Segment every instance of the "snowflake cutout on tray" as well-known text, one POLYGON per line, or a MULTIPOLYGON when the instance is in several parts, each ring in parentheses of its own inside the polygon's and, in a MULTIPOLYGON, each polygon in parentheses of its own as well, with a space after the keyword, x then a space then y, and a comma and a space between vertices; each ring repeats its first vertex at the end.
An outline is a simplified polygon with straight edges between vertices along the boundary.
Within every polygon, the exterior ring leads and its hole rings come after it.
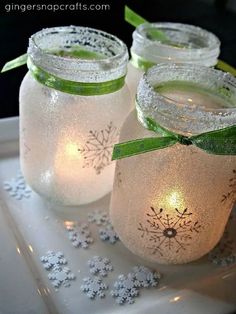
POLYGON ((130 272, 127 276, 123 275, 119 276, 117 281, 114 284, 114 288, 111 292, 111 295, 115 298, 117 303, 120 304, 128 303, 130 304, 134 303, 134 298, 138 296, 140 294, 139 293, 136 282, 135 275, 131 273, 130 272))
POLYGON ((91 243, 93 243, 93 238, 91 237, 91 233, 87 224, 82 224, 80 225, 78 224, 73 226, 67 227, 67 228, 69 235, 69 239, 74 247, 81 247, 85 249, 88 248, 91 243))
POLYGON ((90 272, 93 274, 99 274, 104 277, 105 276, 107 276, 108 272, 113 270, 113 268, 109 259, 107 258, 103 258, 99 256, 95 256, 89 260, 88 263, 88 264, 90 268, 90 272))
POLYGON ((135 279, 135 283, 137 287, 146 287, 144 288, 150 287, 154 287, 158 285, 161 277, 159 273, 151 270, 148 268, 144 266, 136 266, 133 268, 133 272, 135 279))
POLYGON ((109 217, 107 212, 106 211, 96 210, 88 214, 88 221, 91 223, 93 223, 99 226, 101 225, 105 225, 109 223, 109 217))
POLYGON ((18 200, 22 200, 24 198, 28 198, 31 196, 32 190, 27 186, 24 178, 20 171, 16 177, 17 178, 13 178, 8 181, 4 181, 3 183, 3 187, 9 194, 11 196, 18 200))
POLYGON ((62 285, 65 287, 69 287, 70 285, 70 281, 75 279, 76 278, 75 276, 68 267, 63 267, 57 266, 52 269, 52 271, 48 274, 48 278, 52 281, 53 286, 56 288, 60 287, 62 285))
POLYGON ((89 168, 93 167, 97 175, 99 175, 103 169, 107 166, 111 164, 111 160, 112 152, 114 144, 118 141, 118 130, 111 121, 104 130, 96 131, 90 130, 86 144, 82 147, 78 149, 84 158, 84 162, 83 167, 89 168))
POLYGON ((48 270, 52 268, 58 267, 58 266, 67 264, 67 260, 64 257, 63 253, 61 252, 48 251, 47 254, 47 255, 41 257, 40 259, 44 266, 44 268, 48 270))
POLYGON ((99 229, 99 235, 101 240, 106 241, 112 244, 115 244, 119 239, 119 237, 112 226, 113 225, 109 225, 103 228, 99 229))
POLYGON ((92 277, 88 277, 83 279, 84 284, 81 285, 81 289, 89 298, 93 299, 97 296, 99 296, 101 298, 105 297, 104 289, 105 290, 109 289, 108 288, 108 286, 104 283, 103 283, 102 279, 96 276, 92 277))
POLYGON ((193 214, 186 208, 182 211, 176 208, 173 215, 168 214, 164 214, 164 209, 157 210, 151 207, 151 213, 147 213, 147 227, 140 222, 138 229, 141 233, 141 238, 147 237, 150 244, 149 248, 153 255, 157 253, 162 256, 165 250, 173 250, 177 253, 182 250, 185 251, 190 244, 189 242, 192 238, 192 233, 199 233, 202 227, 197 220, 195 221, 189 217, 193 214))

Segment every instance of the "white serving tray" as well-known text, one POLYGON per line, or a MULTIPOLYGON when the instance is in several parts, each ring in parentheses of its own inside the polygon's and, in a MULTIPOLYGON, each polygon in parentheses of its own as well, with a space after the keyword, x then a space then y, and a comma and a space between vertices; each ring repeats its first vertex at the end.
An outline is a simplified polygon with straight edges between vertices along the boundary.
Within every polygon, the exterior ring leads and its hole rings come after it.
POLYGON ((168 266, 151 264, 133 255, 119 242, 113 245, 100 240, 97 225, 90 225, 94 242, 87 250, 80 248, 74 248, 68 238, 68 234, 65 228, 65 221, 87 221, 87 214, 95 209, 108 210, 109 196, 95 203, 75 209, 68 209, 66 213, 45 203, 39 196, 33 193, 29 199, 18 200, 10 196, 8 192, 3 189, 3 182, 12 178, 16 177, 19 167, 18 134, 18 118, 0 119, 0 314, 54 313, 71 314, 118 314, 127 313, 144 314, 165 314, 169 313, 182 314, 226 314, 236 312, 236 265, 222 267, 212 264, 206 257, 196 262, 177 266, 168 266), (116 304, 114 299, 109 295, 110 288, 106 293, 106 298, 92 301, 80 290, 83 278, 89 276, 88 259, 96 255, 110 258, 115 270, 103 280, 112 288, 114 281, 119 274, 127 274, 136 265, 146 265, 161 272, 162 278, 157 288, 143 289, 133 305, 126 304, 122 306, 116 304), (76 280, 72 281, 70 287, 61 287, 56 290, 51 283, 40 259, 48 250, 62 251, 68 262, 68 266, 76 276, 76 280))

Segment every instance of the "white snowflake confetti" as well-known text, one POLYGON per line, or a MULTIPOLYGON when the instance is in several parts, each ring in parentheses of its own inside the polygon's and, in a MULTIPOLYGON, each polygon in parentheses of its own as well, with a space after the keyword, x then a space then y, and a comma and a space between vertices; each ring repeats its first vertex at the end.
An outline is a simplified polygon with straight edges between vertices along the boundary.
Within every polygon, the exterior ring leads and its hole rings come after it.
POLYGON ((112 244, 116 243, 119 239, 119 238, 113 227, 110 225, 106 226, 105 228, 101 228, 99 231, 99 235, 101 240, 106 241, 112 244))
POLYGON ((117 281, 114 284, 114 288, 111 292, 111 295, 115 298, 117 303, 120 304, 128 303, 130 304, 134 303, 134 298, 138 296, 139 294, 138 288, 137 288, 136 284, 136 280, 134 274, 129 273, 127 276, 123 275, 119 276, 117 281))
POLYGON ((65 287, 69 287, 70 285, 70 281, 75 279, 76 278, 75 276, 68 267, 63 267, 57 266, 52 269, 52 271, 48 274, 48 278, 52 281, 53 286, 56 288, 60 287, 62 285, 65 287))
POLYGON ((99 256, 95 256, 89 260, 88 263, 88 264, 90 268, 90 272, 93 274, 99 274, 102 276, 107 276, 108 272, 113 270, 113 268, 109 259, 107 258, 103 258, 99 256))
POLYGON ((84 284, 82 285, 81 286, 81 290, 86 293, 89 298, 93 299, 97 296, 99 296, 101 298, 105 297, 104 289, 105 290, 109 289, 108 288, 108 286, 104 283, 103 283, 102 279, 96 276, 92 277, 88 277, 83 279, 84 284))
POLYGON ((22 200, 24 198, 28 198, 31 196, 32 190, 27 186, 25 181, 23 175, 19 172, 15 179, 14 177, 8 181, 4 181, 3 184, 3 186, 4 190, 8 191, 9 195, 13 197, 18 200, 22 200))
POLYGON ((76 226, 67 227, 67 229, 69 233, 69 239, 74 247, 81 247, 85 249, 88 248, 91 243, 93 243, 93 238, 91 237, 91 233, 87 224, 80 224, 82 225, 77 224, 76 226))
POLYGON ((47 255, 41 257, 41 261, 43 264, 45 269, 50 270, 48 269, 54 268, 58 266, 67 264, 67 260, 64 257, 63 253, 61 252, 48 251, 47 254, 47 255))
POLYGON ((90 223, 94 223, 99 226, 101 225, 105 225, 109 223, 109 217, 107 212, 105 211, 96 210, 88 214, 88 220, 90 223))
POLYGON ((159 273, 151 270, 148 268, 144 266, 136 266, 133 268, 133 272, 135 279, 135 285, 138 287, 154 287, 158 285, 161 277, 159 273))

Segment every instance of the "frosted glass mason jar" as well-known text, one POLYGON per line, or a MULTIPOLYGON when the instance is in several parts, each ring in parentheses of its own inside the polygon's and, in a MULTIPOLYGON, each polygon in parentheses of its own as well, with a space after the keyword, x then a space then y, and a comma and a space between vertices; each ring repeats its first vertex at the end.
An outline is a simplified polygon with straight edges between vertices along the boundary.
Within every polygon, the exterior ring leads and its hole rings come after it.
POLYGON ((128 65, 128 72, 126 80, 133 99, 134 99, 137 89, 138 83, 145 71, 152 66, 159 63, 189 63, 202 65, 210 67, 216 65, 220 50, 220 41, 215 35, 199 27, 185 24, 164 22, 162 23, 144 23, 137 27, 133 34, 133 42, 130 51, 131 55, 131 59, 128 65), (155 30, 159 30, 164 34, 158 39, 160 40, 155 39, 155 30))
MULTIPOLYGON (((184 145, 177 143, 172 146, 117 160, 115 176, 110 208, 111 219, 115 229, 123 243, 134 253, 151 261, 168 264, 186 263, 202 257, 216 245, 222 235, 231 210, 236 199, 236 156, 230 156, 209 154, 193 145, 184 145)), ((169 130, 187 136, 194 135, 231 126, 236 124, 236 79, 230 75, 210 68, 193 65, 186 65, 162 64, 149 69, 141 80, 138 88, 137 99, 137 116, 135 111, 131 112, 127 118, 121 130, 120 143, 136 139, 161 136, 144 128, 144 117, 151 117, 156 123, 169 130)))
POLYGON ((111 191, 113 180, 115 163, 111 161, 112 145, 117 142, 120 128, 130 109, 130 98, 128 89, 124 82, 127 69, 128 54, 126 45, 116 37, 105 32, 90 28, 69 26, 45 29, 34 34, 29 40, 28 57, 28 65, 29 71, 24 78, 20 88, 20 145, 22 170, 28 184, 38 193, 47 199, 65 205, 78 205, 95 201, 111 191))

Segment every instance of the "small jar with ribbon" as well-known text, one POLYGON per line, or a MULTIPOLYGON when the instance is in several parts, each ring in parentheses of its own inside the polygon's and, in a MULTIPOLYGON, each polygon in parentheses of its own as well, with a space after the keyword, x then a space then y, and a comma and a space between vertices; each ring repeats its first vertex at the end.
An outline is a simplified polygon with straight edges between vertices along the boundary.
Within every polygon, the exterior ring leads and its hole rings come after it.
POLYGON ((216 65, 220 50, 220 41, 215 35, 199 27, 185 24, 164 22, 162 23, 145 23, 138 25, 133 34, 133 43, 130 51, 131 57, 128 67, 127 83, 133 97, 135 97, 139 80, 144 72, 153 65, 160 63, 176 63, 197 64, 211 67, 216 65))
MULTIPOLYGON (((36 33, 30 38, 27 59, 29 71, 24 78, 20 88, 20 135, 21 167, 27 182, 33 189, 44 197, 55 202, 65 205, 78 205, 95 201, 111 191, 115 164, 111 161, 112 149, 118 138, 119 130, 130 109, 130 98, 128 89, 124 82, 127 69, 128 54, 126 45, 116 37, 105 32, 91 28, 70 26, 45 29, 36 33)), ((8 67, 14 67, 10 62, 8 67)))
POLYGON ((137 115, 134 110, 128 116, 121 130, 120 143, 115 145, 113 153, 113 159, 117 159, 115 178, 110 209, 112 222, 116 231, 123 242, 132 252, 148 260, 160 263, 171 264, 185 263, 198 259, 210 251, 221 238, 231 210, 236 200, 236 80, 233 76, 214 69, 197 65, 175 64, 160 64, 148 70, 141 80, 138 89, 136 103, 137 115))

